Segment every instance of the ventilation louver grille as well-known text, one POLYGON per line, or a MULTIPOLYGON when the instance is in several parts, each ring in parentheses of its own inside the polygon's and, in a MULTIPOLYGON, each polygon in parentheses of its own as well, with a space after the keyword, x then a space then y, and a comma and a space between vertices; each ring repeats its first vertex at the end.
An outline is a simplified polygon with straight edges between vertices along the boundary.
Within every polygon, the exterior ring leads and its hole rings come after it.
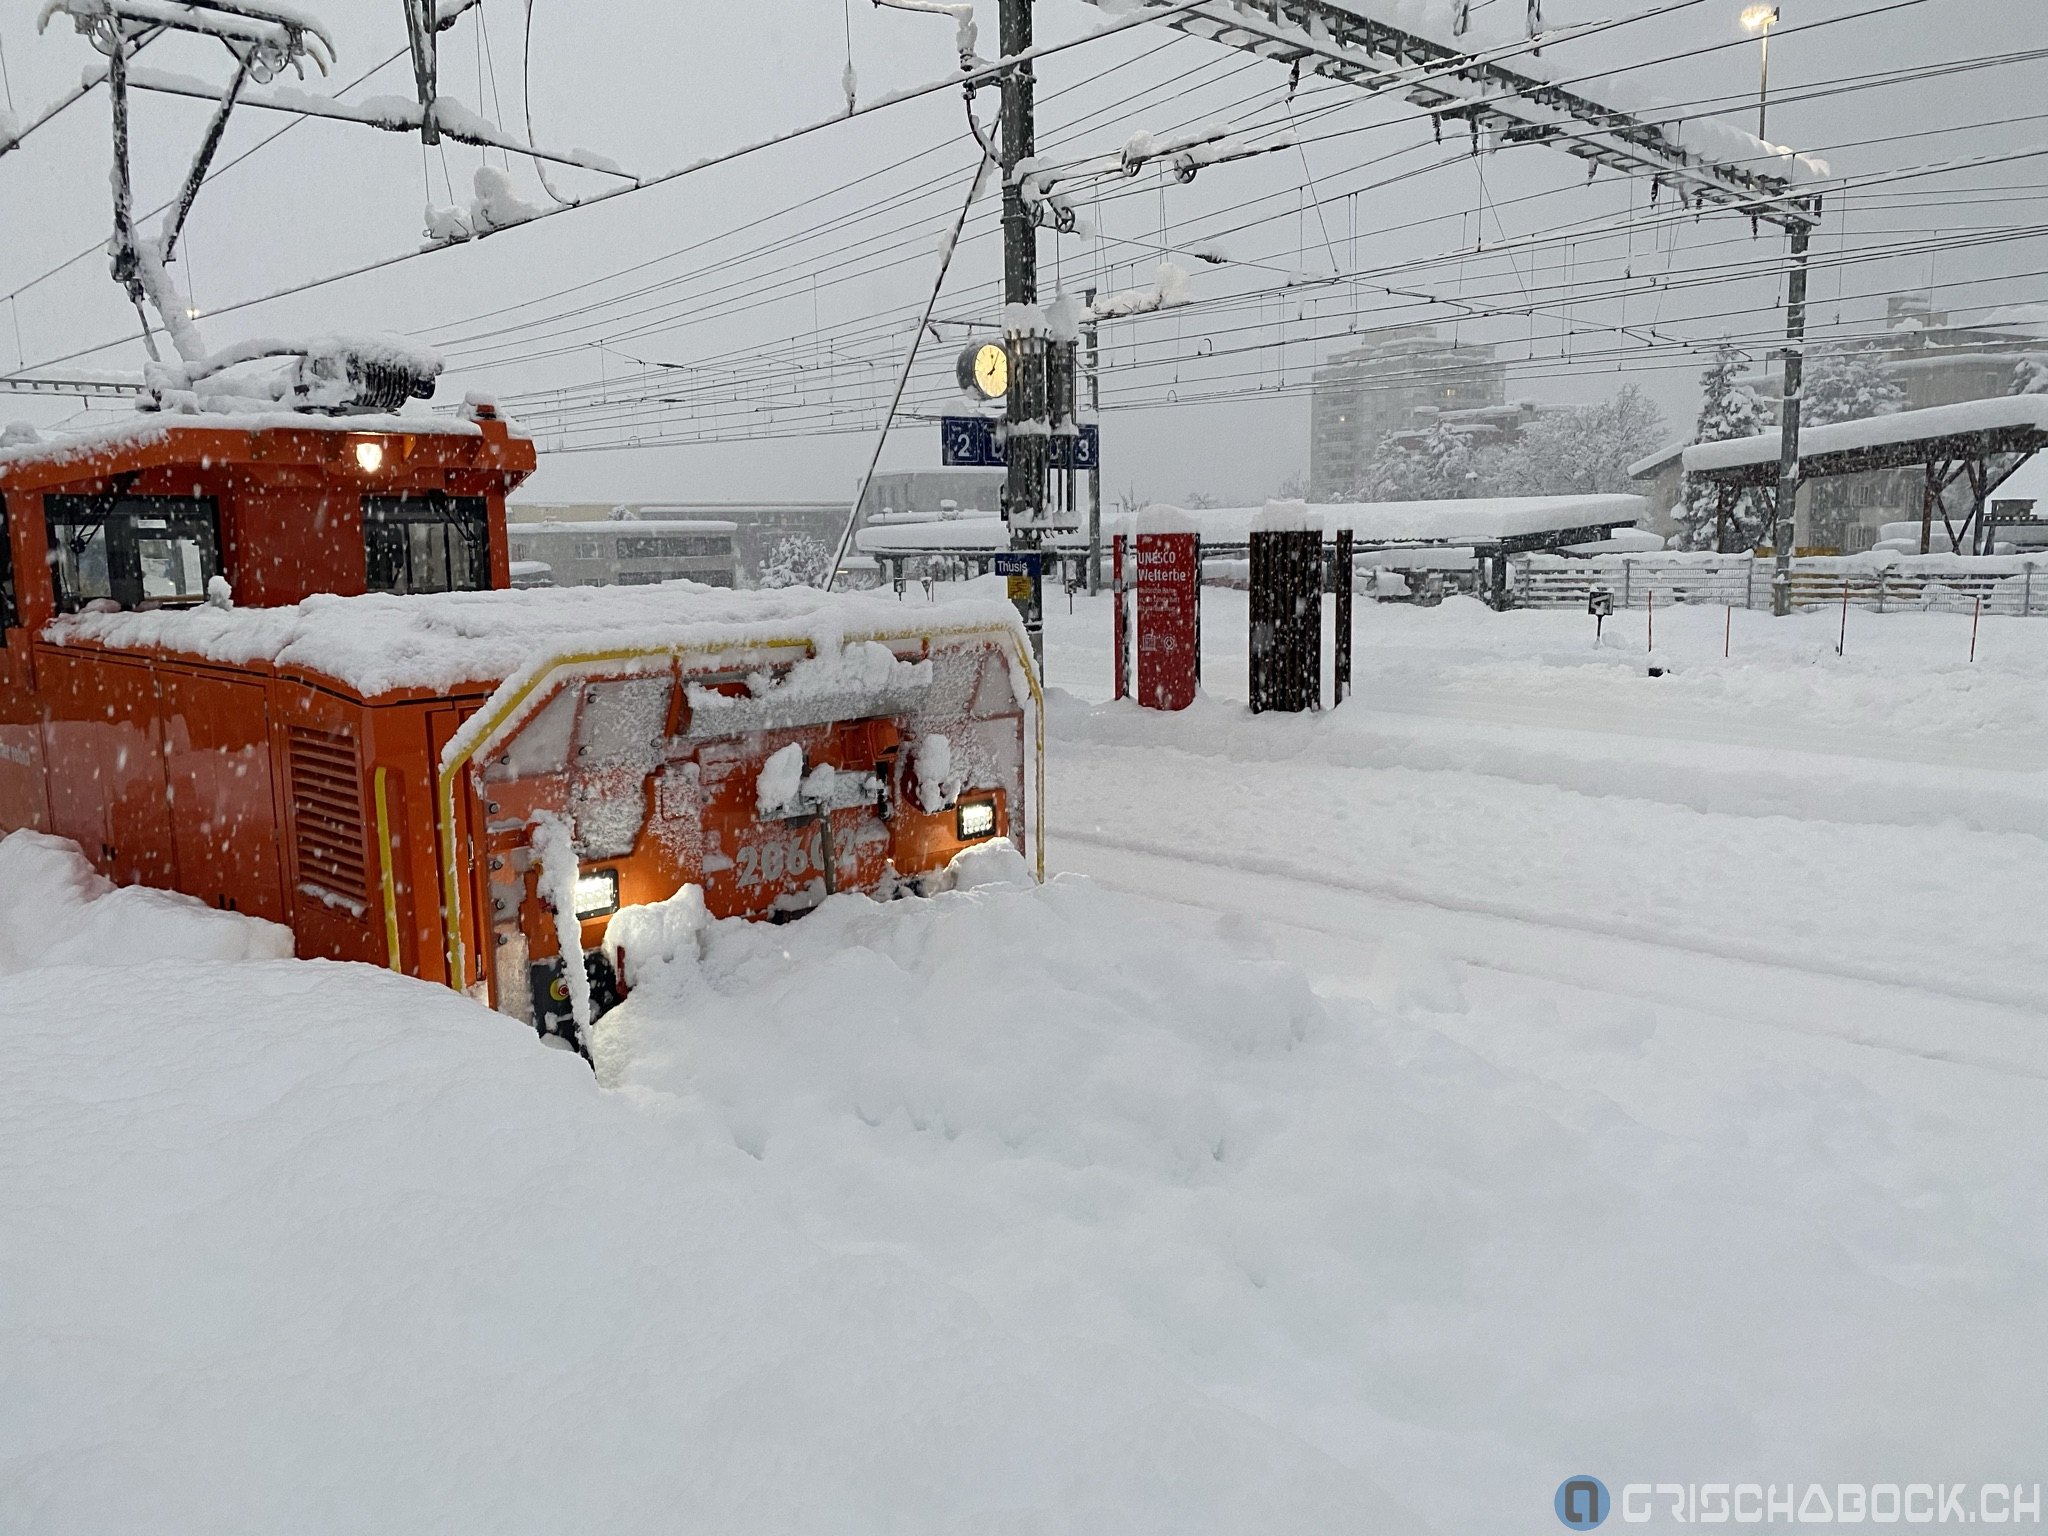
POLYGON ((368 890, 360 772, 354 742, 348 737, 295 726, 290 730, 289 747, 296 859, 300 891, 361 916, 367 907, 368 890))

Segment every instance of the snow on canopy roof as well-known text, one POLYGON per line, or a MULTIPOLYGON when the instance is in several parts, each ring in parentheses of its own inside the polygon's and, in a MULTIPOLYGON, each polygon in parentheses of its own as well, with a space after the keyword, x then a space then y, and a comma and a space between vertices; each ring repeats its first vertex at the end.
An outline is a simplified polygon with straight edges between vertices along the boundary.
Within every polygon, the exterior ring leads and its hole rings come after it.
POLYGON ((921 634, 939 626, 1001 629, 1023 635, 1015 608, 1004 601, 964 600, 910 613, 894 599, 871 594, 829 594, 809 588, 743 592, 680 581, 642 587, 594 587, 416 595, 314 596, 294 606, 262 609, 199 608, 62 617, 45 628, 44 639, 57 644, 87 642, 120 649, 167 651, 228 665, 268 665, 331 679, 367 698, 404 689, 447 691, 466 685, 494 685, 523 667, 574 652, 709 647, 733 649, 799 637, 829 648, 847 634, 921 634))
MULTIPOLYGON (((998 517, 898 520, 864 526, 856 535, 856 548, 869 555, 888 555, 906 552, 941 551, 980 552, 1009 549, 1009 526, 998 517)), ((1072 535, 1050 534, 1046 542, 1056 544, 1072 535)))
MULTIPOLYGON (((1309 505, 1301 509, 1299 526, 1331 532, 1349 528, 1360 541, 1481 542, 1589 527, 1632 525, 1645 515, 1648 505, 1643 497, 1622 494, 1578 496, 1472 498, 1448 500, 1309 505)), ((1263 507, 1196 509, 1188 512, 1206 541, 1243 542, 1266 515, 1263 507)), ((1125 532, 1125 517, 1105 517, 1105 532, 1125 532)))
MULTIPOLYGON (((1479 543, 1591 527, 1633 526, 1647 514, 1647 499, 1626 493, 1577 496, 1515 497, 1305 506, 1298 526, 1330 532, 1349 527, 1362 545, 1383 542, 1479 543)), ((863 528, 857 536, 858 547, 868 553, 882 555, 928 551, 985 552, 1009 548, 1008 526, 997 521, 934 521, 863 528)), ((1244 543, 1267 511, 1262 507, 1180 509, 1184 527, 1211 543, 1244 543)), ((1142 513, 1104 515, 1103 537, 1147 531, 1142 513)), ((1085 532, 1070 530, 1049 535, 1046 543, 1058 549, 1085 545, 1085 532)))
POLYGON ((1675 443, 1636 461, 1627 466, 1627 472, 1632 479, 1640 479, 1653 476, 1670 464, 1680 459, 1687 445, 1683 443, 1675 443))
MULTIPOLYGON (((397 414, 333 416, 285 411, 254 413, 190 413, 186 412, 138 412, 131 418, 41 438, 37 441, 0 448, 0 483, 13 465, 49 465, 86 460, 113 450, 142 448, 162 442, 178 431, 231 431, 296 430, 358 435, 403 434, 449 436, 482 436, 482 428, 473 421, 454 416, 397 414)), ((529 436, 516 423, 505 423, 514 439, 529 436)))
MULTIPOLYGON (((1988 430, 2028 427, 2048 432, 2048 394, 1995 397, 1884 415, 1806 429, 1799 434, 1802 457, 1988 430)), ((1684 466, 1689 471, 1721 470, 1771 462, 1780 458, 1781 437, 1778 431, 1750 437, 1694 444, 1684 450, 1684 466)))

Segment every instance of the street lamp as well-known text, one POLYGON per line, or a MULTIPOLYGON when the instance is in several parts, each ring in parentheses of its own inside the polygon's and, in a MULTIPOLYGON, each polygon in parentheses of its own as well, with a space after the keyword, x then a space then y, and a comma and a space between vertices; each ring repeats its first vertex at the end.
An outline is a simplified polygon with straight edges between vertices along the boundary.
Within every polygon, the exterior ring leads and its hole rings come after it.
POLYGON ((1779 9, 1776 5, 1752 4, 1742 12, 1740 19, 1745 30, 1761 33, 1761 64, 1758 139, 1767 143, 1766 130, 1768 95, 1768 41, 1770 28, 1779 21, 1779 9))

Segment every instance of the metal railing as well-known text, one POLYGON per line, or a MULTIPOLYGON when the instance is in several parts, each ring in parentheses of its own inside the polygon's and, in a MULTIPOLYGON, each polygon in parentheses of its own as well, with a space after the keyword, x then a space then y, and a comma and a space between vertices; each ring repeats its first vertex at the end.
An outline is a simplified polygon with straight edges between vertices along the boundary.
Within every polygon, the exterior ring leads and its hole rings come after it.
MULTIPOLYGON (((1873 611, 1978 611, 2019 616, 2048 616, 2048 554, 2037 557, 1956 558, 1928 557, 1888 564, 1865 557, 1808 557, 1793 561, 1792 593, 1794 608, 1838 607, 1846 596, 1851 606, 1873 611)), ((1583 608, 1594 588, 1605 588, 1619 607, 1707 604, 1754 608, 1770 606, 1771 562, 1745 556, 1649 555, 1571 559, 1540 557, 1514 563, 1513 605, 1534 608, 1583 608)))

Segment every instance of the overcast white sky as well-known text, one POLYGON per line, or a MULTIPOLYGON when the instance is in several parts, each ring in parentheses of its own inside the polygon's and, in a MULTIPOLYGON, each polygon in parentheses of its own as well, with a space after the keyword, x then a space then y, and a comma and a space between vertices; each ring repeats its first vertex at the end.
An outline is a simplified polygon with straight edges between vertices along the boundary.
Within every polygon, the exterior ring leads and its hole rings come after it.
MULTIPOLYGON (((202 193, 179 267, 213 346, 249 336, 386 328, 436 343, 452 363, 440 399, 491 389, 544 430, 537 498, 699 500, 848 495, 976 154, 950 91, 659 187, 281 301, 214 310, 419 245, 424 204, 467 198, 479 151, 311 122, 218 176, 202 193), (596 386, 566 415, 542 392, 596 386)), ((1767 336, 1781 325, 1774 274, 1747 270, 1783 248, 1728 217, 1678 223, 1649 209, 1646 190, 1537 147, 1475 159, 1436 147, 1412 107, 1313 82, 1289 103, 1285 68, 1149 27, 1065 52, 1041 65, 1041 142, 1068 156, 1115 149, 1133 131, 1224 119, 1267 139, 1294 114, 1304 146, 1205 171, 1188 187, 1147 176, 1101 187, 1097 239, 1044 237, 1046 288, 1145 285, 1160 251, 1219 242, 1233 264, 1195 267, 1197 308, 1116 326, 1107 338, 1105 450, 1110 494, 1257 499, 1306 466, 1309 372, 1355 328, 1425 318, 1501 347, 1517 397, 1594 400, 1633 380, 1688 427, 1699 360, 1682 342, 1767 336), (1578 233, 1507 261, 1471 249, 1568 224, 1578 233), (1617 298, 1652 275, 1727 277, 1617 298), (1378 280, 1288 287, 1288 275, 1375 272, 1378 280), (1583 295, 1566 309, 1545 291, 1565 282, 1583 295)), ((2048 296, 2048 154, 1938 177, 1876 183, 1906 165, 2048 146, 2048 59, 1951 67, 2048 47, 2045 0, 1784 0, 1772 63, 1771 138, 1821 154, 1849 184, 1830 198, 1814 287, 1819 332, 1867 327, 1892 289, 1926 287, 1959 316, 2048 296), (1976 231, 2005 231, 2001 242, 1839 266, 1838 255, 1976 231), (1913 74, 1881 89, 1835 89, 1878 70, 1913 74)), ((842 109, 849 23, 862 100, 948 73, 950 27, 862 1, 532 0, 531 104, 539 143, 594 148, 645 174, 713 154, 842 109)), ((1754 127, 1755 44, 1699 51, 1738 37, 1739 0, 1545 0, 1553 27, 1669 10, 1545 52, 1590 95, 1706 104, 1754 127)), ((0 295, 104 240, 109 225, 107 101, 95 94, 0 161, 0 295)), ((94 254, 0 304, 0 367, 37 365, 134 334, 133 316, 94 254)), ((444 41, 445 91, 519 131, 525 0, 489 0, 444 41)), ((77 79, 92 56, 66 25, 35 35, 36 0, 3 0, 0 33, 14 108, 24 118, 77 79)), ((138 107, 138 178, 144 207, 170 195, 206 119, 200 104, 150 96, 138 107)), ((403 47, 398 0, 311 0, 340 43, 337 86, 403 47)), ((992 198, 978 204, 939 313, 993 322, 999 257, 992 198)), ((1039 0, 1041 41, 1081 35, 1105 20, 1081 0, 1039 0)), ((957 326, 919 372, 911 403, 925 415, 945 405, 957 326)), ((154 66, 220 77, 219 51, 180 38, 151 51, 154 66)), ((885 464, 936 464, 937 427, 900 421, 885 464)), ((231 126, 224 162, 289 120, 248 110, 231 126)), ((136 366, 141 352, 131 341, 74 359, 63 368, 136 366)), ((0 399, 0 415, 55 422, 71 405, 0 399)), ((408 92, 402 60, 352 95, 408 92)), ((1518 22, 1522 0, 1484 0, 1479 19, 1518 22)), ((528 164, 511 165, 526 197, 547 202, 528 164)), ((556 184, 572 194, 610 183, 569 171, 556 184)), ((994 52, 994 0, 982 0, 985 54, 994 52)))

